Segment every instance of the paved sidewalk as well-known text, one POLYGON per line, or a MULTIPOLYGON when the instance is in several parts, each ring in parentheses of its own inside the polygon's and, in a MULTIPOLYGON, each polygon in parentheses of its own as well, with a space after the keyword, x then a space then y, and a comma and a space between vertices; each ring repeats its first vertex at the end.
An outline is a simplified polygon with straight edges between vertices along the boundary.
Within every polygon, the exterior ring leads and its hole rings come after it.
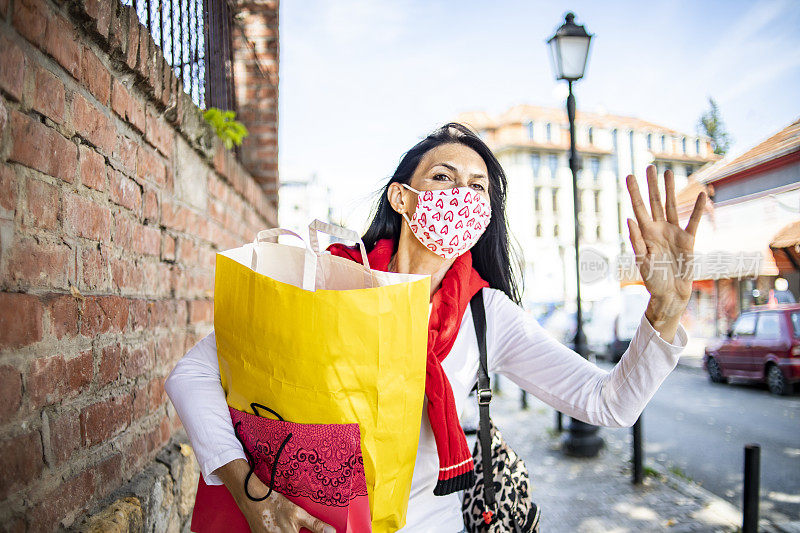
MULTIPOLYGON (((631 429, 602 428, 602 434, 606 445, 597 458, 589 459, 570 458, 560 452, 559 437, 554 432, 554 410, 529 395, 529 410, 520 410, 520 390, 507 380, 502 380, 503 393, 495 396, 491 408, 493 420, 511 445, 525 460, 531 474, 534 498, 542 509, 541 530, 545 533, 572 532, 599 532, 608 533, 669 531, 674 532, 712 531, 717 532, 736 531, 741 523, 741 513, 735 507, 698 486, 669 472, 653 461, 645 460, 646 474, 643 486, 634 486, 631 482, 631 429)), ((766 523, 764 531, 772 531, 766 523)), ((569 420, 564 416, 565 428, 569 420)))

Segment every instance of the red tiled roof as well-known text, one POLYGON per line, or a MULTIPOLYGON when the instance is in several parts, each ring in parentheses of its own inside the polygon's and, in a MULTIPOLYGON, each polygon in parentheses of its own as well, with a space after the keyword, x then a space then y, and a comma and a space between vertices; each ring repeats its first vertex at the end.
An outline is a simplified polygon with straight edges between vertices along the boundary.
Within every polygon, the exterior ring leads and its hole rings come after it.
POLYGON ((725 159, 706 169, 695 175, 698 180, 707 183, 716 181, 794 152, 800 151, 800 118, 749 150, 732 159, 725 159))
POLYGON ((796 244, 800 244, 800 219, 787 225, 780 229, 771 240, 769 246, 772 248, 787 248, 795 246, 796 244))

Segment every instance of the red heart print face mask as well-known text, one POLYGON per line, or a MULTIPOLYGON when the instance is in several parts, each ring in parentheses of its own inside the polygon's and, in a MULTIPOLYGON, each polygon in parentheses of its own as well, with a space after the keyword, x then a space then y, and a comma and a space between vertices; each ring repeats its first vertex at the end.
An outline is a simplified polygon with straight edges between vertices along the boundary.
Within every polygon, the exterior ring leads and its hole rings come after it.
POLYGON ((457 257, 470 248, 477 242, 490 222, 491 210, 489 201, 475 191, 465 187, 455 187, 450 189, 418 191, 406 184, 401 185, 418 194, 418 200, 416 209, 410 220, 406 214, 402 214, 416 238, 430 250, 445 259, 451 259, 457 257))

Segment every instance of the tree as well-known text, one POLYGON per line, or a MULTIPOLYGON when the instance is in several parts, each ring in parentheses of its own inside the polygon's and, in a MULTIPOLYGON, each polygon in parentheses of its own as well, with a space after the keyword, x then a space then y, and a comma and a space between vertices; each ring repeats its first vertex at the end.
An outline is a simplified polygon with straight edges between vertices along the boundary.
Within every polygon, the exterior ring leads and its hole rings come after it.
POLYGON ((724 155, 729 148, 732 140, 725 130, 725 127, 719 113, 719 107, 713 98, 709 97, 709 109, 701 115, 699 124, 707 136, 711 138, 714 145, 714 154, 724 155))

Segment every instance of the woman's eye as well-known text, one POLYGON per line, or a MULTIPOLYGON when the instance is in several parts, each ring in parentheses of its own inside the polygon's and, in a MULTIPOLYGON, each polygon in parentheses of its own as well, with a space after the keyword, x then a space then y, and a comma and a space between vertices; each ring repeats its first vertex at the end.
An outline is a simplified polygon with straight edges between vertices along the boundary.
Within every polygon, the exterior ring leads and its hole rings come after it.
POLYGON ((434 176, 433 179, 441 181, 448 180, 450 179, 448 175, 444 174, 438 174, 434 176))
POLYGON ((472 186, 477 190, 481 191, 485 190, 484 186, 483 185, 479 183, 476 183, 472 186))

